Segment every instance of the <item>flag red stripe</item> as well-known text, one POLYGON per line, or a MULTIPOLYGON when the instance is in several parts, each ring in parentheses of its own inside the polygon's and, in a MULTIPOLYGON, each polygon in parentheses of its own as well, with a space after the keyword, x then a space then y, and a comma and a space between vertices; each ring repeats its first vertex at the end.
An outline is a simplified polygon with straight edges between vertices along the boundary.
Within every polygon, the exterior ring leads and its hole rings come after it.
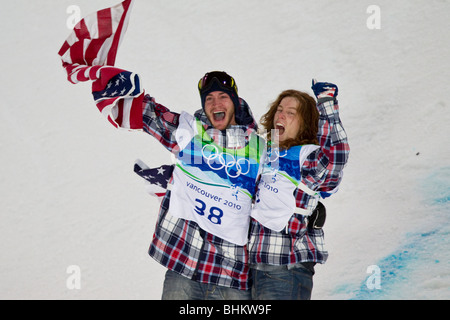
POLYGON ((115 33, 111 48, 108 54, 107 63, 109 65, 114 65, 120 40, 125 19, 126 19, 131 2, 131 0, 123 1, 122 5, 124 9, 124 12, 119 23, 117 30, 115 33))
POLYGON ((58 55, 63 56, 67 51, 68 50, 70 49, 70 46, 67 41, 65 41, 60 50, 58 53, 58 55))
POLYGON ((112 9, 109 8, 98 11, 97 14, 98 26, 99 34, 98 38, 100 39, 107 38, 111 36, 113 32, 112 27, 112 23, 111 10, 112 9))
POLYGON ((107 38, 103 38, 101 39, 95 39, 91 40, 85 53, 85 60, 87 65, 93 65, 93 63, 94 59, 98 57, 99 53, 99 52, 107 38))
POLYGON ((118 128, 117 124, 112 120, 110 116, 108 116, 108 120, 114 127, 118 128))
POLYGON ((89 73, 89 78, 92 79, 97 79, 97 71, 102 67, 100 66, 94 66, 90 68, 89 73))
POLYGON ((83 51, 83 42, 75 42, 70 49, 70 55, 72 62, 77 64, 84 65, 85 63, 83 51))
POLYGON ((85 19, 83 19, 74 27, 74 31, 78 39, 91 39, 91 35, 90 34, 87 26, 85 22, 85 19))
POLYGON ((86 39, 90 39, 90 35, 84 19, 82 19, 75 27, 74 31, 77 36, 77 37, 82 40, 75 42, 70 49, 70 54, 72 62, 72 63, 85 64, 84 55, 84 43, 83 39, 88 38, 86 39))
POLYGON ((114 100, 108 99, 106 99, 96 103, 96 105, 100 112, 104 112, 103 111, 104 108, 109 106, 114 103, 114 100))
POLYGON ((123 123, 123 119, 124 103, 124 99, 120 99, 117 104, 118 106, 118 115, 116 119, 115 120, 117 124, 121 127, 123 123))
POLYGON ((98 11, 97 14, 98 38, 91 40, 85 53, 85 60, 87 65, 93 65, 93 61, 98 57, 100 50, 105 42, 113 33, 112 24, 111 10, 112 9, 109 8, 98 11))
POLYGON ((143 116, 142 118, 143 110, 142 112, 143 104, 143 100, 144 96, 142 93, 142 95, 134 99, 132 103, 132 107, 130 113, 130 128, 136 128, 140 129, 143 128, 143 116))

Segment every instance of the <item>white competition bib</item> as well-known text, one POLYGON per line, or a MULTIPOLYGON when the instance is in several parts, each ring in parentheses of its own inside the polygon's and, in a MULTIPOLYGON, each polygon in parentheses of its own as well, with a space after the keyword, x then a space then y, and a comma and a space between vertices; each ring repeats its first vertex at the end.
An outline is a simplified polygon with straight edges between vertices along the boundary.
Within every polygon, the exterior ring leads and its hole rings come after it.
POLYGON ((240 245, 244 245, 248 242, 249 219, 251 208, 251 200, 252 196, 241 190, 225 185, 215 185, 194 179, 185 174, 178 165, 174 171, 174 182, 170 202, 170 211, 172 215, 176 217, 194 221, 204 230, 230 242, 240 245))
POLYGON ((275 231, 279 232, 285 228, 291 216, 295 213, 306 215, 311 215, 310 211, 297 207, 294 194, 297 188, 302 190, 312 196, 318 195, 301 182, 301 166, 309 154, 319 147, 311 144, 306 146, 295 146, 286 151, 272 150, 266 161, 259 185, 255 204, 251 216, 264 226, 275 231))
POLYGON ((265 142, 255 134, 250 135, 246 148, 236 149, 228 149, 219 147, 205 132, 200 122, 186 113, 181 113, 179 131, 182 136, 176 138, 182 150, 178 155, 173 175, 173 185, 171 189, 170 206, 169 213, 176 217, 196 222, 202 229, 232 243, 243 246, 247 244, 252 200, 255 190, 259 169, 260 147, 264 148, 265 142))

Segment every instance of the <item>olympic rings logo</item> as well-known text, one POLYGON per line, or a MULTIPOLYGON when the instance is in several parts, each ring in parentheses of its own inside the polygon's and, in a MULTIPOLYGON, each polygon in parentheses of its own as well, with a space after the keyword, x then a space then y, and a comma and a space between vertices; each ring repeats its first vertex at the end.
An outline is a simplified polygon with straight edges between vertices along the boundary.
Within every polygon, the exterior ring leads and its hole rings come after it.
POLYGON ((250 161, 245 158, 240 158, 236 159, 233 155, 226 153, 220 153, 216 145, 211 144, 205 145, 202 149, 202 155, 208 165, 211 169, 216 171, 224 169, 229 178, 236 178, 242 175, 247 175, 250 171, 250 161), (234 175, 229 169, 235 168, 236 173, 234 175), (206 150, 207 148, 211 148, 210 150, 206 150))

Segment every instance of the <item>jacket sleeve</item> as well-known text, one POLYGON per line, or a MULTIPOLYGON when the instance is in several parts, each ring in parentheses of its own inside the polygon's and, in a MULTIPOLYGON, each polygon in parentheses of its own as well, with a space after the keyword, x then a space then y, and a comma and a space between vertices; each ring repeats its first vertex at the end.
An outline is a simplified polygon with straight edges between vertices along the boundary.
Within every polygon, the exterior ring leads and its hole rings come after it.
POLYGON ((178 145, 175 136, 175 132, 178 127, 180 114, 171 111, 163 105, 157 103, 154 98, 153 98, 146 94, 143 101, 143 130, 154 137, 165 147, 170 151, 174 153, 178 151, 178 145))
POLYGON ((343 170, 348 160, 350 150, 346 133, 342 125, 339 115, 339 108, 337 100, 333 99, 318 104, 319 118, 319 124, 318 139, 320 147, 309 155, 303 164, 302 171, 302 178, 304 183, 314 191, 329 192, 335 191, 341 181, 343 170))

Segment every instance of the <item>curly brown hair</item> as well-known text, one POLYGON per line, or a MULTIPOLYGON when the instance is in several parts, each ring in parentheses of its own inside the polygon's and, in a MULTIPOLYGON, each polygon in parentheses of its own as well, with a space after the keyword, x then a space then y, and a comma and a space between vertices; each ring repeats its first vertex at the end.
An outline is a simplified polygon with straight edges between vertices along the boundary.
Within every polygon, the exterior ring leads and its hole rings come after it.
POLYGON ((302 125, 296 138, 287 140, 280 143, 280 148, 284 149, 288 149, 294 146, 310 144, 318 144, 317 138, 319 114, 316 105, 315 99, 308 94, 297 90, 286 90, 281 93, 275 101, 271 104, 267 113, 263 115, 260 122, 263 128, 268 131, 267 139, 271 142, 271 130, 275 129, 274 122, 274 117, 278 107, 283 99, 287 97, 292 97, 298 101, 297 114, 300 118, 302 125))

